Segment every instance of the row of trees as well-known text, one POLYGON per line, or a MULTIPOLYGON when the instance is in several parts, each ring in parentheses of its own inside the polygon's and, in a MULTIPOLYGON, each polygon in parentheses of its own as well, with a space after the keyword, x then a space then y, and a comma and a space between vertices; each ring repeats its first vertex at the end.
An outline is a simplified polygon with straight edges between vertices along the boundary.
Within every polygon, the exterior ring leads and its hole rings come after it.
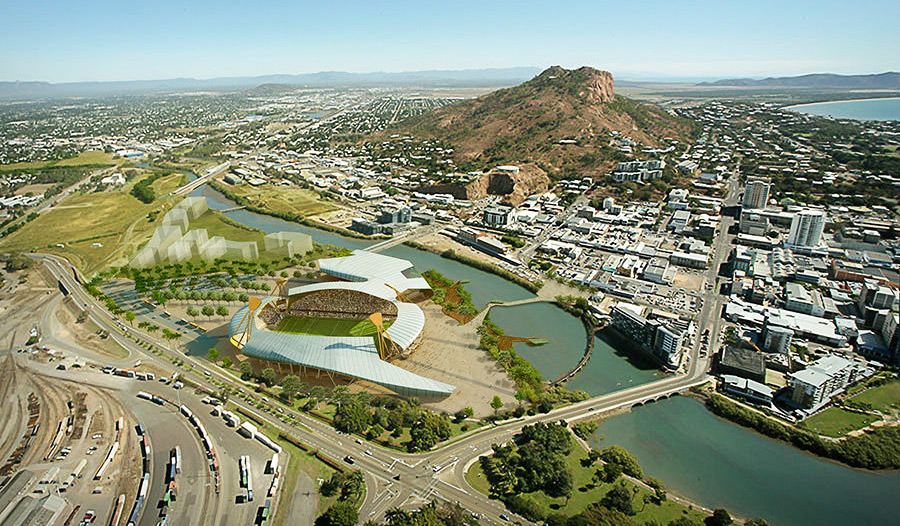
POLYGON ((219 305, 215 307, 211 305, 205 305, 200 308, 193 306, 189 306, 186 311, 187 315, 195 318, 199 315, 202 314, 208 318, 211 318, 214 314, 223 317, 228 316, 230 312, 228 307, 225 305, 219 305))

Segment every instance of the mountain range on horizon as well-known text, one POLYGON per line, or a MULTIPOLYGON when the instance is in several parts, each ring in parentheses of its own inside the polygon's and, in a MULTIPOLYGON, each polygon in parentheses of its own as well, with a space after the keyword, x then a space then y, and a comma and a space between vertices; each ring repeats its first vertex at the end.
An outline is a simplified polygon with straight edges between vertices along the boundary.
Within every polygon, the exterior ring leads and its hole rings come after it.
POLYGON ((821 73, 784 77, 769 77, 761 79, 743 78, 737 78, 698 83, 699 86, 767 87, 820 88, 851 89, 900 89, 900 72, 891 71, 877 74, 843 75, 827 73, 821 73))
POLYGON ((0 81, 0 99, 10 100, 34 98, 58 98, 198 90, 235 90, 248 89, 267 84, 277 84, 315 88, 342 87, 426 87, 430 88, 489 87, 500 87, 518 84, 533 77, 542 70, 536 67, 503 68, 356 73, 333 71, 299 74, 274 74, 270 75, 221 77, 206 79, 180 78, 153 80, 95 81, 55 83, 40 81, 0 81))
MULTIPOLYGON (((401 87, 416 88, 509 87, 528 81, 543 70, 537 67, 510 67, 477 69, 355 73, 339 71, 324 71, 315 73, 217 77, 208 79, 178 78, 147 80, 65 82, 57 83, 42 81, 0 81, 0 100, 20 100, 175 92, 198 90, 219 90, 223 91, 249 89, 265 85, 278 85, 317 88, 344 87, 401 87)), ((735 78, 696 82, 696 86, 717 87, 741 87, 863 89, 900 89, 900 72, 890 71, 876 74, 846 75, 819 73, 785 77, 749 78, 735 78)), ((643 81, 631 80, 627 85, 640 85, 643 81)))

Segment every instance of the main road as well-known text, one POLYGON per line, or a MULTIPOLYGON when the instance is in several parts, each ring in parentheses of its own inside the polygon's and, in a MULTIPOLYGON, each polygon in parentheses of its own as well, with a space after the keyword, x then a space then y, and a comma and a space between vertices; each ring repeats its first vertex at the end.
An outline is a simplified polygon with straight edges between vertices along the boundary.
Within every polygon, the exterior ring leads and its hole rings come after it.
MULTIPOLYGON (((708 360, 700 360, 696 344, 691 351, 686 373, 629 389, 599 396, 543 414, 504 422, 470 432, 433 451, 417 454, 400 453, 363 442, 337 432, 332 427, 301 413, 290 412, 298 424, 286 424, 271 414, 261 413, 249 403, 234 398, 231 402, 258 415, 277 429, 287 432, 337 460, 351 455, 356 459, 354 465, 366 473, 367 497, 360 511, 361 522, 382 517, 385 511, 396 506, 409 505, 437 498, 452 503, 457 502, 467 509, 484 516, 487 521, 497 523, 500 512, 512 516, 501 504, 484 496, 469 486, 464 479, 464 469, 481 455, 490 452, 490 444, 508 442, 523 426, 539 422, 572 421, 594 418, 608 411, 659 399, 707 382, 708 360)), ((92 321, 109 332, 111 338, 135 355, 169 369, 172 365, 146 350, 138 341, 149 343, 161 349, 169 349, 168 345, 138 330, 130 330, 131 337, 127 337, 120 321, 109 314, 99 302, 85 292, 75 278, 78 272, 65 258, 43 254, 30 254, 34 258, 39 259, 85 310, 92 321)), ((218 388, 209 382, 207 375, 233 385, 237 383, 235 378, 186 354, 183 360, 197 372, 188 373, 192 381, 214 391, 218 388)), ((707 302, 705 313, 701 315, 701 327, 717 319, 712 302, 707 302)), ((253 401, 263 399, 252 393, 253 401)))

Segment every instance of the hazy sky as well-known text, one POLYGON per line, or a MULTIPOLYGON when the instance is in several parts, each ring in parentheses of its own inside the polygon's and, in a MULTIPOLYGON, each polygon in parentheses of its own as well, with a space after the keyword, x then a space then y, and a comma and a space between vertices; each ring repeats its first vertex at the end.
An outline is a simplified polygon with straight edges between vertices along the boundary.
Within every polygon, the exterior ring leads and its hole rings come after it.
POLYGON ((159 0, 103 2, 84 0, 0 0, 0 80, 39 80, 54 81, 158 79, 177 77, 203 78, 335 70, 357 72, 560 65, 568 67, 587 65, 612 71, 618 78, 713 77, 788 75, 816 72, 865 73, 900 70, 900 0, 870 1, 721 0, 615 1, 520 0, 515 2, 477 1, 360 1, 320 0, 313 2, 159 0))

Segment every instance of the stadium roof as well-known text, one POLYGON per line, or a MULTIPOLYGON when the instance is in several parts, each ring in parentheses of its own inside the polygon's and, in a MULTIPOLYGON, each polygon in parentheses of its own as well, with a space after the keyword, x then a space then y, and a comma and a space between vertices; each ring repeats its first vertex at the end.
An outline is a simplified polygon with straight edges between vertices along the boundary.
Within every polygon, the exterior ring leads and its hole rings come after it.
MULTIPOLYGON (((333 336, 306 335, 275 332, 262 328, 258 320, 254 320, 254 329, 241 351, 245 355, 260 359, 304 366, 369 381, 408 396, 447 396, 454 390, 454 386, 414 374, 381 359, 373 337, 333 336)), ((352 290, 389 301, 397 307, 397 317, 384 332, 395 344, 405 350, 417 340, 424 330, 425 314, 416 304, 398 301, 396 291, 431 289, 425 279, 415 274, 412 263, 405 260, 357 250, 347 257, 324 259, 319 262, 323 272, 349 281, 319 282, 290 289, 289 296, 293 296, 328 290, 352 290)), ((230 333, 235 333, 247 311, 245 307, 235 313, 230 322, 230 333)), ((263 306, 278 298, 268 297, 262 300, 263 306)))
MULTIPOLYGON (((380 359, 373 337, 355 337, 317 336, 275 332, 264 329, 256 329, 252 333, 249 341, 245 343, 241 351, 245 355, 260 359, 310 367, 372 382, 408 396, 445 396, 451 394, 455 387, 405 370, 380 359)), ((236 313, 230 323, 230 332, 235 331, 249 308, 245 306, 236 313)), ((276 297, 268 297, 262 300, 263 305, 276 299, 276 297)), ((402 323, 403 317, 399 316, 394 325, 402 323)), ((416 305, 400 304, 413 307, 421 313, 416 305)), ((401 337, 402 332, 398 332, 397 339, 401 337)))
POLYGON ((318 260, 322 272, 348 281, 359 282, 372 281, 378 283, 386 283, 401 292, 408 290, 429 290, 430 287, 425 279, 418 275, 410 261, 361 250, 354 250, 350 256, 318 260))

